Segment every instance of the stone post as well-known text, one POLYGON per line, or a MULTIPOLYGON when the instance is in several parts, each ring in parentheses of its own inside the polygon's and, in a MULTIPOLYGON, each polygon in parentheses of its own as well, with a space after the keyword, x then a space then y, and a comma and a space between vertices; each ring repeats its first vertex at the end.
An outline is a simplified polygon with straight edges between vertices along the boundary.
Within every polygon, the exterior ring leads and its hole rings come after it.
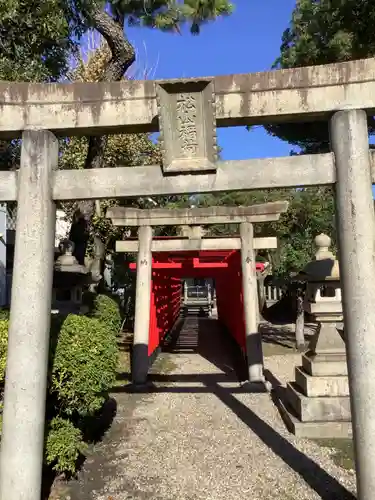
POLYGON ((359 110, 338 111, 333 117, 330 124, 331 144, 336 159, 336 203, 338 214, 337 220, 340 254, 340 272, 343 298, 344 320, 353 429, 357 478, 357 491, 358 499, 363 500, 373 498, 375 489, 375 346, 374 338, 375 318, 375 237, 375 225, 368 138, 367 119, 366 112, 359 110))
POLYGON ((27 130, 22 135, 21 165, 18 178, 18 197, 17 222, 7 362, 0 464, 0 500, 40 500, 43 456, 47 370, 48 361, 54 250, 54 240, 56 211, 52 196, 52 171, 57 168, 58 156, 58 142, 50 131, 27 130))
POLYGON ((305 350, 305 341, 304 330, 305 322, 304 299, 303 290, 301 290, 301 285, 297 284, 296 289, 296 319, 295 330, 296 348, 301 352, 305 350))
POLYGON ((253 224, 246 222, 240 224, 241 252, 242 280, 244 316, 246 333, 246 351, 248 366, 249 382, 259 382, 264 383, 263 366, 263 357, 261 340, 261 336, 258 330, 258 318, 259 310, 258 303, 257 282, 255 264, 253 224))
POLYGON ((132 358, 132 380, 134 385, 146 385, 149 365, 148 350, 149 338, 151 292, 152 260, 152 252, 151 248, 152 242, 152 228, 148 226, 139 227, 138 241, 139 239, 139 248, 137 260, 136 299, 133 349, 132 358))

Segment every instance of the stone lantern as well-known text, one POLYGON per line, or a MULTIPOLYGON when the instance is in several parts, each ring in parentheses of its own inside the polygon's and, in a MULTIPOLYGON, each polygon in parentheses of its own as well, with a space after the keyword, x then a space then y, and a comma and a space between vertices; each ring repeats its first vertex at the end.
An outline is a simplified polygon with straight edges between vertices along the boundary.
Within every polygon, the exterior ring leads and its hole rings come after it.
POLYGON ((91 283, 90 272, 84 265, 80 265, 73 255, 74 247, 74 243, 68 240, 63 240, 60 244, 60 255, 56 260, 54 268, 52 306, 53 312, 70 313, 77 313, 81 312, 83 291, 84 287, 91 283))
POLYGON ((345 344, 342 326, 343 316, 340 280, 339 264, 333 253, 329 249, 332 240, 326 235, 321 234, 315 238, 315 243, 318 249, 314 260, 307 264, 300 276, 306 281, 306 292, 304 302, 304 309, 317 324, 317 330, 311 342, 309 351, 302 355, 302 366, 296 367, 295 372, 295 382, 288 383, 282 407, 286 422, 292 432, 300 436, 314 438, 322 438, 347 437, 351 435, 351 418, 345 344))
POLYGON ((320 359, 318 354, 326 354, 330 353, 345 356, 345 345, 342 337, 340 333, 340 329, 343 319, 339 264, 336 258, 330 250, 331 240, 329 236, 321 234, 315 238, 315 243, 318 249, 315 256, 315 260, 311 261, 304 269, 303 273, 306 281, 306 290, 304 302, 304 309, 312 318, 314 322, 318 323, 318 330, 310 347, 311 356, 309 361, 320 359))

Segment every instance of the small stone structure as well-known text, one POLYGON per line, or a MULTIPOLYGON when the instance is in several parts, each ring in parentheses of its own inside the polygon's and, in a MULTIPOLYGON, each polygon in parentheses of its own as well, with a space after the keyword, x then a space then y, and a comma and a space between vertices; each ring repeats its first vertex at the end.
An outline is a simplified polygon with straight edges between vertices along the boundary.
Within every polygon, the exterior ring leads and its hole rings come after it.
POLYGON ((78 264, 77 259, 73 256, 74 244, 68 240, 64 240, 59 243, 61 254, 57 259, 55 263, 54 270, 52 296, 52 312, 65 314, 70 313, 77 313, 82 312, 82 301, 84 286, 90 284, 90 271, 83 265, 78 264))
POLYGON ((343 317, 339 267, 338 262, 329 248, 332 239, 322 233, 314 239, 318 249, 315 259, 306 266, 300 277, 307 281, 304 308, 318 324, 317 330, 312 340, 309 351, 302 355, 302 366, 295 368, 295 382, 287 384, 285 400, 282 404, 283 415, 290 430, 298 436, 314 438, 322 438, 347 437, 351 435, 351 416, 345 345, 341 328, 343 317))

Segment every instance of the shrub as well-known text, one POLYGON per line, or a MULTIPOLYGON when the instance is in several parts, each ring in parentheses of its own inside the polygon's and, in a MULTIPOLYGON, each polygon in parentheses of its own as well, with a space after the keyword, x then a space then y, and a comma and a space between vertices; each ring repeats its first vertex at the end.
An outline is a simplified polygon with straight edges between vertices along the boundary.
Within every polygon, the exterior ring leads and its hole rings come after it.
POLYGON ((0 320, 9 320, 9 316, 10 312, 9 309, 1 309, 0 307, 0 320))
POLYGON ((7 351, 8 335, 8 320, 0 319, 0 386, 3 384, 5 376, 6 360, 7 351))
POLYGON ((115 336, 107 324, 96 319, 83 316, 69 315, 64 321, 57 339, 52 368, 50 387, 50 391, 57 399, 60 411, 68 415, 78 414, 83 417, 98 411, 105 401, 108 391, 114 384, 118 357, 118 348, 115 336))
POLYGON ((99 294, 94 298, 93 308, 91 312, 91 316, 101 321, 111 328, 111 329, 115 335, 118 333, 121 327, 122 321, 119 304, 115 299, 107 295, 99 294))
POLYGON ((82 438, 82 434, 80 430, 74 426, 72 422, 66 419, 59 417, 55 417, 50 423, 47 430, 47 436, 45 446, 45 460, 48 465, 53 465, 53 469, 59 472, 75 472, 76 464, 80 454, 84 453, 86 446, 82 438))
MULTIPOLYGON (((65 318, 59 315, 52 315, 51 332, 49 378, 47 402, 47 417, 45 451, 45 462, 59 472, 75 472, 78 457, 85 451, 84 436, 90 425, 90 421, 95 420, 108 395, 108 390, 114 385, 118 358, 118 346, 111 326, 97 319, 84 316, 69 315, 65 318)), ((8 331, 8 321, 0 319, 0 385, 4 379, 8 331)))

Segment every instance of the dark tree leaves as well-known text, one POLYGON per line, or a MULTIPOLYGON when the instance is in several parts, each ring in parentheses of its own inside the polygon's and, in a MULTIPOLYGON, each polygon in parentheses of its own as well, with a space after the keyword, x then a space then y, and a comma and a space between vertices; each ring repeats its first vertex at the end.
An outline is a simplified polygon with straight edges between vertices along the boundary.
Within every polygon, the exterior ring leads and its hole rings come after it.
MULTIPOLYGON (((332 63, 371 57, 375 56, 375 2, 371 0, 341 0, 337 1, 327 0, 314 1, 308 0, 299 0, 295 8, 290 24, 283 34, 279 57, 275 63, 273 68, 289 68, 332 63)), ((312 123, 285 124, 266 126, 267 132, 299 147, 306 153, 327 152, 329 148, 327 122, 314 122, 312 123)), ((369 124, 371 133, 375 130, 374 121, 370 117, 369 124)))

